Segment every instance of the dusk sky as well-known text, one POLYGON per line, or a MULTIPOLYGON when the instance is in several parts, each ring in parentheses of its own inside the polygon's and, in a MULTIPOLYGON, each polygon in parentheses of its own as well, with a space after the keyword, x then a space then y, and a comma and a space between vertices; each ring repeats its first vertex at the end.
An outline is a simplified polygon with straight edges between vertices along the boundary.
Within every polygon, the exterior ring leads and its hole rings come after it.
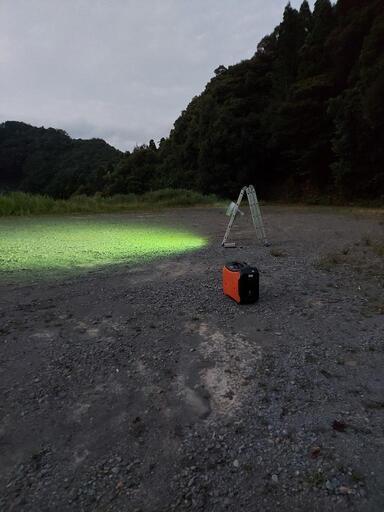
MULTIPOLYGON (((7 120, 19 120, 38 126, 62 128, 75 138, 99 137, 123 150, 167 136, 175 120, 193 97, 201 92, 219 64, 230 65, 252 56, 260 39, 271 31, 281 20, 286 0, 30 0, 0 0, 0 122, 7 120)), ((298 7, 302 1, 291 1, 291 6, 298 7)))

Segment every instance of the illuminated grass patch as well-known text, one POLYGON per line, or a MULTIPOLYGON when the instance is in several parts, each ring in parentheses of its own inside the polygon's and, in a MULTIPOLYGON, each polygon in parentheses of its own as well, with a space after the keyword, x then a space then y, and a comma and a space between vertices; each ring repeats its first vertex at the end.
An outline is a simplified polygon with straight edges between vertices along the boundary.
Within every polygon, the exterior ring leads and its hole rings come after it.
POLYGON ((146 224, 132 223, 123 218, 82 218, 14 218, 0 220, 0 273, 16 273, 87 269, 125 262, 139 263, 158 257, 198 249, 206 243, 204 239, 192 233, 175 229, 146 224))

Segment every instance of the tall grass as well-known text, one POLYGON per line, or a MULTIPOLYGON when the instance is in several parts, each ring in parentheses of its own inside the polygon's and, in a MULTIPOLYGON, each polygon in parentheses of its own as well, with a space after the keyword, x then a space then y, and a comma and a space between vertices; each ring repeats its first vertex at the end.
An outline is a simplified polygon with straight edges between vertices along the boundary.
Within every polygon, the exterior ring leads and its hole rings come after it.
POLYGON ((218 200, 216 196, 212 195, 205 196, 197 192, 181 189, 164 189, 162 190, 148 192, 142 195, 131 194, 125 195, 117 195, 109 197, 78 195, 65 200, 55 199, 48 196, 31 194, 22 192, 13 192, 0 194, 0 216, 16 216, 40 214, 73 213, 87 213, 132 211, 146 209, 154 209, 168 207, 175 207, 205 205, 215 204, 218 200))

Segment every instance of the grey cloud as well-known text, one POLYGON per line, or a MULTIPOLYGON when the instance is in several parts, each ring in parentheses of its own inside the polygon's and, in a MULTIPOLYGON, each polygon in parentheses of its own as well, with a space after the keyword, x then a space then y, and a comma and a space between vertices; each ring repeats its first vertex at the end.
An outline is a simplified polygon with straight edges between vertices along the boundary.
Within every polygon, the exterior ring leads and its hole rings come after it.
MULTIPOLYGON (((101 137, 124 150, 152 139, 158 140, 169 133, 172 124, 194 95, 200 93, 218 65, 228 65, 249 57, 254 53, 258 41, 280 22, 286 0, 171 0, 0 0, 0 120, 13 119, 38 125, 61 127, 75 137, 101 137)), ((293 1, 292 5, 298 6, 300 1, 293 1)))

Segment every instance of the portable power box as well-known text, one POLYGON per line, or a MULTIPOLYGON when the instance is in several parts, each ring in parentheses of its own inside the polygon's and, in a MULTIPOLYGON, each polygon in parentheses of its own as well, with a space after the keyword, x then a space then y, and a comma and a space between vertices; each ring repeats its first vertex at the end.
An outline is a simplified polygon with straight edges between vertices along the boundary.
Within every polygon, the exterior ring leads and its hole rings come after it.
POLYGON ((232 262, 225 265, 223 269, 223 288, 224 294, 230 297, 240 304, 248 304, 255 303, 259 298, 259 273, 257 269, 244 262, 232 262))

